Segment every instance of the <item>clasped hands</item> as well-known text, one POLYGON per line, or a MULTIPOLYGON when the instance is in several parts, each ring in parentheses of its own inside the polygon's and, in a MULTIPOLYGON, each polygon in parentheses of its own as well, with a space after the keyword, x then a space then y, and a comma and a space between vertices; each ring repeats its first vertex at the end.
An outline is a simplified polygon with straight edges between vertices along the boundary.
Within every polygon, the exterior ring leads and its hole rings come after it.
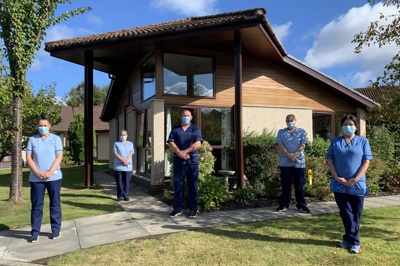
POLYGON ((180 150, 177 154, 179 157, 185 160, 187 160, 191 157, 190 156, 187 152, 180 150))
POLYGON ((336 181, 341 184, 345 186, 349 187, 353 185, 357 182, 356 178, 352 178, 348 179, 341 177, 337 177, 339 178, 335 178, 336 181))
POLYGON ((47 179, 51 177, 53 175, 48 171, 46 172, 38 171, 37 176, 41 179, 47 179))
POLYGON ((298 160, 297 157, 299 154, 299 152, 295 152, 293 153, 288 153, 287 156, 291 161, 296 161, 298 160))
POLYGON ((121 161, 124 166, 128 166, 128 160, 126 159, 122 159, 121 161))

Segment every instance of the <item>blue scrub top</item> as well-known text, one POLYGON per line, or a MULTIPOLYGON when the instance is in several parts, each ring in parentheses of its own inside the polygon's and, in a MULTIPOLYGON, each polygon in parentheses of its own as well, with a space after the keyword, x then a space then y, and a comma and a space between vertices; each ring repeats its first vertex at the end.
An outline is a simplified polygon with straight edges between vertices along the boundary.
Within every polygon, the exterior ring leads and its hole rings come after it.
MULTIPOLYGON (((301 128, 296 128, 294 132, 290 132, 289 128, 285 128, 280 130, 279 129, 276 140, 276 144, 281 143, 286 149, 289 153, 293 153, 296 151, 300 144, 308 144, 307 138, 307 134, 305 130, 301 128)), ((279 162, 279 166, 288 167, 305 168, 305 159, 304 148, 297 157, 297 161, 290 160, 287 156, 280 152, 279 162)))
MULTIPOLYGON (((191 146, 191 145, 197 141, 203 142, 201 131, 196 125, 192 124, 184 131, 181 125, 177 125, 173 127, 168 138, 167 143, 174 142, 180 150, 184 150, 191 146)), ((182 159, 176 154, 174 154, 174 164, 199 164, 198 151, 197 150, 189 154, 190 158, 187 160, 182 159)))
MULTIPOLYGON (((332 139, 327 153, 326 159, 333 160, 336 171, 339 177, 350 179, 355 177, 364 160, 372 160, 372 154, 368 139, 355 135, 349 144, 347 144, 343 136, 335 137, 337 138, 332 139)), ((361 181, 365 181, 365 174, 358 180, 361 181)))
MULTIPOLYGON (((63 147, 60 136, 50 133, 43 141, 39 133, 29 138, 28 145, 27 143, 26 153, 32 155, 32 158, 36 165, 39 170, 44 172, 49 171, 55 159, 57 154, 63 153, 63 147)), ((40 178, 32 171, 30 171, 29 180, 31 182, 45 182, 57 180, 62 178, 62 174, 59 165, 50 178, 45 180, 40 178)))
MULTIPOLYGON (((130 153, 134 154, 134 147, 132 142, 127 140, 125 144, 120 141, 118 141, 114 143, 113 150, 114 154, 116 152, 123 158, 127 158, 130 153)), ((118 159, 114 156, 114 170, 117 171, 132 171, 132 156, 128 161, 128 166, 123 165, 123 163, 118 159)))

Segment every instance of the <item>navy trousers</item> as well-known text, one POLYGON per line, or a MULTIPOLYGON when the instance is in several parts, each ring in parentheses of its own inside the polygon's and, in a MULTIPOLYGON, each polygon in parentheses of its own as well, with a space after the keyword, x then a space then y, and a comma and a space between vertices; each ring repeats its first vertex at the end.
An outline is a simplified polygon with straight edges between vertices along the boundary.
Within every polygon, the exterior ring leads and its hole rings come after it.
POLYGON ((345 230, 345 234, 343 236, 343 240, 347 241, 351 245, 360 245, 359 232, 361 215, 363 210, 364 196, 356 196, 344 193, 334 193, 336 203, 337 203, 345 230))
POLYGON ((295 190, 296 206, 297 208, 301 208, 303 206, 307 206, 304 197, 304 190, 303 192, 304 184, 304 172, 305 174, 304 168, 286 167, 280 167, 281 184, 282 190, 282 194, 279 200, 279 205, 284 207, 289 208, 291 195, 291 190, 292 182, 293 180, 295 190))
POLYGON ((30 194, 32 207, 31 212, 31 235, 39 235, 41 228, 42 221, 43 215, 44 197, 46 188, 50 201, 49 207, 50 211, 50 220, 51 228, 52 232, 60 232, 61 228, 62 214, 60 200, 60 195, 61 185, 62 179, 46 182, 30 182, 31 189, 30 194))
POLYGON ((198 188, 197 184, 198 178, 198 172, 199 172, 197 164, 174 164, 174 210, 180 211, 183 207, 184 201, 184 185, 185 175, 187 180, 188 192, 188 204, 189 210, 193 211, 197 211, 198 205, 198 188))
POLYGON ((117 190, 117 199, 120 199, 125 198, 123 199, 129 198, 129 190, 132 172, 131 174, 131 171, 115 171, 115 178, 117 190))

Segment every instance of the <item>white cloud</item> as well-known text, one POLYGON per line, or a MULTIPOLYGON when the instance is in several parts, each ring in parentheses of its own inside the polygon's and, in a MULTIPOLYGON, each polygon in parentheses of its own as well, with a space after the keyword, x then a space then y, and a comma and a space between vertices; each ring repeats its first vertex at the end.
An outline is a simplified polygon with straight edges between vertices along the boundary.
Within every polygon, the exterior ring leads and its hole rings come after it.
POLYGON ((191 1, 185 0, 151 0, 151 5, 155 8, 164 11, 170 11, 175 12, 181 14, 185 16, 200 16, 214 14, 219 12, 216 8, 217 0, 189 0, 191 1))
POLYGON ((276 35, 280 41, 283 41, 290 33, 291 26, 293 25, 293 22, 290 21, 284 24, 278 25, 272 25, 272 29, 273 29, 276 35))
POLYGON ((312 47, 308 50, 304 60, 306 64, 317 69, 329 69, 339 67, 347 67, 352 66, 359 69, 359 72, 351 73, 346 77, 342 77, 344 82, 354 87, 364 86, 376 77, 382 74, 384 66, 389 63, 399 48, 394 45, 387 45, 380 48, 375 45, 368 47, 363 47, 361 54, 354 53, 356 44, 351 42, 356 34, 367 29, 371 21, 379 20, 380 13, 389 14, 398 12, 394 7, 385 7, 380 3, 372 7, 368 4, 360 7, 350 9, 346 14, 342 15, 322 28, 316 36, 312 47))
POLYGON ((87 20, 89 24, 96 26, 102 26, 104 24, 104 20, 102 18, 95 15, 91 13, 88 13, 87 20))

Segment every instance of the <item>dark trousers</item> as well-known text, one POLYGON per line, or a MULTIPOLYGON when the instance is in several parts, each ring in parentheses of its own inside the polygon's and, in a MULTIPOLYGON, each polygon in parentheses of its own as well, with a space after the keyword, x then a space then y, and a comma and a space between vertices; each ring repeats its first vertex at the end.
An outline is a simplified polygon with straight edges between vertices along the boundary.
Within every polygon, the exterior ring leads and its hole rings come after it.
POLYGON ((129 171, 115 171, 115 177, 117 192, 117 199, 128 198, 129 198, 129 190, 131 178, 132 173, 129 171))
POLYGON ((304 197, 304 190, 303 192, 304 184, 304 172, 305 174, 304 168, 286 167, 280 167, 280 173, 282 190, 282 194, 279 200, 279 205, 284 207, 289 208, 290 203, 291 193, 292 179, 293 181, 295 190, 296 206, 297 208, 301 208, 303 206, 307 206, 304 197))
POLYGON ((44 197, 46 188, 50 201, 49 207, 50 211, 50 218, 51 228, 52 232, 60 232, 61 228, 62 215, 60 201, 60 197, 61 183, 62 179, 46 182, 30 182, 31 189, 30 194, 32 207, 31 212, 31 235, 39 235, 41 227, 43 215, 44 197))
POLYGON ((363 210, 364 196, 357 196, 351 195, 344 193, 334 193, 336 203, 337 203, 345 230, 345 234, 343 236, 343 240, 347 241, 351 245, 360 245, 359 233, 360 225, 360 221, 361 215, 363 210))
POLYGON ((193 211, 197 211, 198 205, 198 189, 197 185, 198 177, 198 172, 199 172, 197 164, 174 164, 174 210, 180 211, 183 207, 184 201, 184 185, 185 175, 187 180, 188 192, 188 204, 189 210, 193 211))

